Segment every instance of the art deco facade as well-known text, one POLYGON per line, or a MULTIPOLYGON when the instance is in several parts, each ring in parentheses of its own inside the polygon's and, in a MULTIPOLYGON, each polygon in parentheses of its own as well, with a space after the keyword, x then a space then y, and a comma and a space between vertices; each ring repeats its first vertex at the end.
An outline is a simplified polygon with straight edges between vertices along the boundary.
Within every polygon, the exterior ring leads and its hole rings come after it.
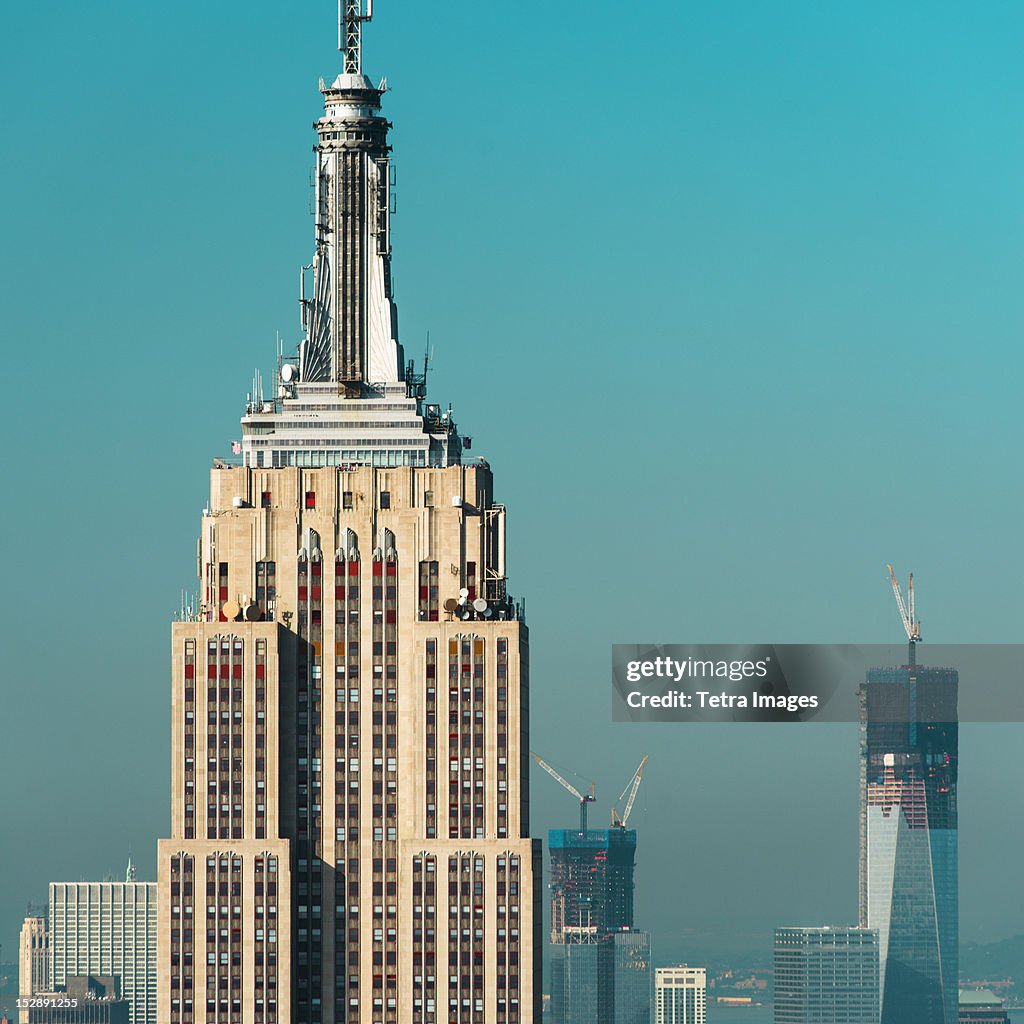
POLYGON ((861 689, 861 808, 860 925, 878 930, 883 1024, 958 1024, 958 874, 957 807, 958 744, 957 705, 958 675, 952 670, 911 665, 871 671, 861 689))
MULTIPOLYGON (((49 942, 46 917, 32 916, 24 920, 19 938, 19 996, 23 999, 49 990, 50 983, 49 960, 49 942)), ((18 1014, 19 1024, 28 1024, 28 1007, 22 1007, 18 1014)))
POLYGON ((540 970, 535 971, 539 847, 528 831, 528 635, 521 608, 506 592, 504 507, 495 500, 492 471, 482 459, 468 462, 451 413, 426 403, 426 377, 406 364, 398 340, 390 270, 388 123, 380 116, 381 94, 360 71, 360 4, 345 4, 345 71, 324 91, 325 115, 318 123, 316 249, 302 298, 304 336, 295 359, 279 359, 273 396, 266 401, 257 382, 243 420, 240 466, 216 460, 198 546, 200 602, 173 627, 172 836, 160 843, 160 1020, 169 1024, 289 1024, 303 1022, 515 1024, 539 1019, 540 970))

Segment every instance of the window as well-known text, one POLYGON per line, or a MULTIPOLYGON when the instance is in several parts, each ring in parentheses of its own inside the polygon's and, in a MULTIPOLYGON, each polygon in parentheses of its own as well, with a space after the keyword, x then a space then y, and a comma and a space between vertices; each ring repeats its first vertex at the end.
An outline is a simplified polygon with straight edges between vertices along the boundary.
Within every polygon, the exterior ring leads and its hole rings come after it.
POLYGON ((305 509, 316 509, 316 494, 312 491, 307 491, 305 494, 305 509))
POLYGON ((264 491, 261 495, 261 507, 265 508, 269 508, 271 505, 271 491, 264 491))
POLYGON ((434 496, 433 491, 427 490, 424 494, 424 505, 427 507, 434 507, 434 496))
POLYGON ((391 505, 391 497, 389 491, 380 491, 380 509, 390 509, 391 505))
POLYGON ((353 492, 349 491, 343 491, 343 509, 349 510, 353 508, 353 492))

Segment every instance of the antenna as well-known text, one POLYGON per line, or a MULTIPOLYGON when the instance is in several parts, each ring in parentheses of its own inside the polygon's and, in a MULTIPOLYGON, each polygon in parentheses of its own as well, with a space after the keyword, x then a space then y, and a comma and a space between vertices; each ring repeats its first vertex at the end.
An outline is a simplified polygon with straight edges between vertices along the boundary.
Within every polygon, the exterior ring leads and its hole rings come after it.
POLYGON ((366 0, 366 11, 364 15, 362 0, 339 0, 338 8, 339 20, 339 35, 338 50, 344 54, 343 73, 350 75, 362 75, 361 35, 363 22, 372 21, 372 0, 366 0))
POLYGON ((907 601, 905 602, 898 580, 891 564, 887 564, 890 582, 899 610, 901 619, 909 644, 909 665, 916 665, 916 654, 915 645, 921 641, 921 622, 915 618, 915 601, 913 581, 913 573, 909 573, 907 601))

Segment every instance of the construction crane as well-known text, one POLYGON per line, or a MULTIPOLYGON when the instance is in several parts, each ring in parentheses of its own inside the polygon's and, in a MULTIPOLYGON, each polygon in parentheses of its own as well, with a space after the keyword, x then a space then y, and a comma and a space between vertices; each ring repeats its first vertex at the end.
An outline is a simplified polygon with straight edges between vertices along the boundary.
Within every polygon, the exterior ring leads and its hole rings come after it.
POLYGON ((612 826, 625 829, 633 808, 649 755, 645 755, 626 787, 620 795, 620 801, 629 793, 628 799, 623 813, 620 819, 615 808, 612 809, 612 826))
POLYGON ((531 755, 538 764, 542 768, 561 785, 578 799, 580 803, 580 832, 584 834, 587 830, 587 808, 589 803, 596 802, 595 787, 592 782, 586 793, 582 793, 564 778, 552 767, 535 753, 531 752, 531 755))
POLYGON ((898 580, 891 564, 887 564, 890 582, 899 609, 901 620, 909 643, 909 662, 912 666, 916 664, 916 650, 915 645, 921 641, 921 621, 915 618, 915 600, 913 580, 913 573, 909 574, 907 589, 907 598, 905 602, 898 580))

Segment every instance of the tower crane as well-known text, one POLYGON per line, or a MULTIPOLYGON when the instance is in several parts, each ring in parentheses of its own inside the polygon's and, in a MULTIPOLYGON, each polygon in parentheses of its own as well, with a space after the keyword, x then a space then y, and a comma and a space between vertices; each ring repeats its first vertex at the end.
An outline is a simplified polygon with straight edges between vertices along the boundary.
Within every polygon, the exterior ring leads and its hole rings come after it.
POLYGON ((561 785, 578 799, 580 803, 580 833, 587 832, 587 806, 596 800, 594 784, 592 782, 586 793, 582 793, 564 778, 552 767, 535 753, 531 752, 531 756, 538 764, 542 768, 561 785))
POLYGON ((909 643, 909 665, 916 665, 916 650, 915 645, 921 641, 921 625, 920 620, 915 619, 915 600, 913 580, 913 573, 909 573, 906 602, 904 599, 901 588, 891 564, 887 564, 890 582, 899 610, 901 620, 909 643))
POLYGON ((626 787, 620 795, 619 801, 629 792, 629 796, 623 814, 619 817, 616 809, 612 808, 612 823, 613 827, 625 828, 634 805, 641 781, 646 763, 650 755, 645 755, 626 787))

